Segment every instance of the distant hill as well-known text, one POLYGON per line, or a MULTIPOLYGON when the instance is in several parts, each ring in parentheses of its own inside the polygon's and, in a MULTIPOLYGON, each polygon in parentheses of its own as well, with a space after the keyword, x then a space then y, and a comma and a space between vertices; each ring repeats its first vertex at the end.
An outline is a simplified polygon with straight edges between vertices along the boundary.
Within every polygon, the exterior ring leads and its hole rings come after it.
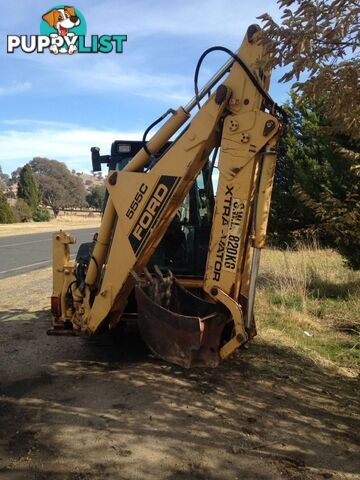
POLYGON ((94 186, 99 186, 103 185, 104 179, 104 178, 101 173, 93 175, 94 174, 83 172, 75 172, 73 169, 72 174, 78 177, 82 180, 87 191, 88 191, 94 186))

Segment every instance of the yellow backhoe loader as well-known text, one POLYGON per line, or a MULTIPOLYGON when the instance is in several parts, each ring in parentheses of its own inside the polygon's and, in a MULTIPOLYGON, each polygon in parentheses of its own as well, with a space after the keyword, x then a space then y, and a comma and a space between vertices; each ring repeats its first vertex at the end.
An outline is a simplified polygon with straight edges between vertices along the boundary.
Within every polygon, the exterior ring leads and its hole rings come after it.
MULTIPOLYGON (((53 236, 53 264, 52 327, 49 334, 96 334, 136 319, 142 337, 156 356, 185 367, 200 366, 214 367, 257 334, 253 311, 260 252, 265 242, 276 159, 276 148, 284 120, 284 113, 269 96, 270 72, 263 69, 267 59, 264 48, 258 41, 259 26, 251 24, 239 50, 235 53, 223 47, 211 47, 200 57, 195 73, 195 96, 186 107, 170 110, 151 125, 145 133, 142 147, 133 156, 131 142, 115 142, 118 153, 127 155, 126 161, 115 163, 112 157, 107 157, 110 170, 106 180, 107 198, 99 232, 90 243, 81 245, 75 262, 70 259, 70 246, 76 240, 63 230, 53 236), (198 88, 199 71, 203 60, 211 51, 226 52, 230 58, 202 89, 198 88), (147 143, 146 137, 149 130, 170 115, 167 120, 147 143), (191 120, 189 112, 199 109, 191 120), (217 180, 216 196, 212 189, 217 180)), ((92 149, 95 162, 101 163, 100 151, 92 149)))

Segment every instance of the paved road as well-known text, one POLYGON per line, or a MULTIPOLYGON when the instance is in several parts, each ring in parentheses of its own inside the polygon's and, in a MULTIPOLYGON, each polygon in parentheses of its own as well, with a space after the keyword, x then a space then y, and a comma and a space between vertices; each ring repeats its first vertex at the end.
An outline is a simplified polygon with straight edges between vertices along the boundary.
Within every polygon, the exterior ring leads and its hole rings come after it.
MULTIPOLYGON (((0 279, 5 278, 43 268, 50 266, 52 262, 52 233, 48 232, 47 233, 31 234, 17 236, 5 237, 0 237, 0 279)), ((91 241, 94 233, 98 230, 95 228, 72 230, 71 233, 75 235, 78 243, 71 247, 71 252, 74 257, 80 244, 84 242, 91 241)))

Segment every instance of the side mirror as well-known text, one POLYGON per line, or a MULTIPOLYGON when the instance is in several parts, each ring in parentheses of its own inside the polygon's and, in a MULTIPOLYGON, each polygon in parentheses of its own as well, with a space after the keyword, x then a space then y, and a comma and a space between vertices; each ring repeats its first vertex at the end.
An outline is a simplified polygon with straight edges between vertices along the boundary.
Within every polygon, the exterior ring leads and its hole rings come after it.
POLYGON ((101 164, 100 149, 99 147, 93 147, 91 148, 92 160, 92 167, 93 172, 101 172, 102 170, 101 164))

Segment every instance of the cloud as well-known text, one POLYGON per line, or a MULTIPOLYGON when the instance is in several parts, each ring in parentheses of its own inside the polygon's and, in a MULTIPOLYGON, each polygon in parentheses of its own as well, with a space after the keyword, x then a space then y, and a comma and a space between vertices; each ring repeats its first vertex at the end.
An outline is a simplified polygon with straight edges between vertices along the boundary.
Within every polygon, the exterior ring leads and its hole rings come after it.
MULTIPOLYGON (((32 160, 33 157, 40 156, 65 162, 69 168, 84 171, 91 171, 90 147, 95 146, 100 147, 103 154, 109 154, 112 142, 117 139, 132 140, 139 140, 142 136, 142 132, 122 132, 107 130, 87 129, 76 126, 66 129, 64 127, 58 128, 52 127, 35 129, 31 131, 19 130, 8 130, 0 131, 0 164, 5 172, 10 172, 32 160)), ((53 122, 42 122, 48 125, 53 122)))
POLYGON ((15 59, 23 63, 23 69, 32 73, 40 84, 38 88, 32 92, 36 95, 40 90, 42 94, 46 93, 52 95, 54 91, 61 90, 63 84, 71 85, 71 93, 105 95, 117 93, 125 93, 135 97, 147 98, 166 103, 173 101, 180 103, 186 101, 193 95, 192 76, 179 73, 170 73, 164 72, 152 65, 149 60, 138 59, 135 52, 130 58, 125 56, 120 58, 110 55, 79 55, 71 57, 55 57, 49 54, 28 56, 20 56, 15 59))
POLYGON ((191 79, 184 75, 176 74, 146 73, 140 69, 136 70, 127 67, 123 64, 119 64, 118 60, 110 58, 99 62, 92 62, 91 69, 77 69, 64 74, 69 76, 69 79, 74 87, 92 91, 92 92, 127 91, 132 95, 159 100, 166 102, 170 100, 181 102, 187 100, 192 96, 191 87, 191 79))
POLYGON ((221 39, 238 38, 241 42, 241 36, 245 33, 247 26, 253 23, 257 23, 256 17, 266 11, 276 18, 279 10, 274 1, 266 4, 259 0, 253 0, 250 6, 242 2, 231 3, 227 0, 198 0, 194 2, 186 2, 179 0, 150 2, 137 0, 132 2, 116 2, 112 0, 105 0, 87 9, 88 28, 92 31, 98 30, 118 32, 120 27, 122 33, 128 33, 130 39, 165 34, 170 36, 193 37, 205 37, 221 39))
POLYGON ((10 84, 11 85, 4 86, 0 86, 0 96, 16 95, 19 94, 23 93, 31 89, 32 85, 30 82, 19 82, 15 81, 10 84))
POLYGON ((2 125, 11 126, 27 126, 32 127, 35 125, 45 127, 53 127, 70 129, 69 128, 77 127, 77 124, 72 124, 68 122, 62 122, 43 120, 36 120, 25 118, 24 119, 4 120, 0 121, 2 125))

